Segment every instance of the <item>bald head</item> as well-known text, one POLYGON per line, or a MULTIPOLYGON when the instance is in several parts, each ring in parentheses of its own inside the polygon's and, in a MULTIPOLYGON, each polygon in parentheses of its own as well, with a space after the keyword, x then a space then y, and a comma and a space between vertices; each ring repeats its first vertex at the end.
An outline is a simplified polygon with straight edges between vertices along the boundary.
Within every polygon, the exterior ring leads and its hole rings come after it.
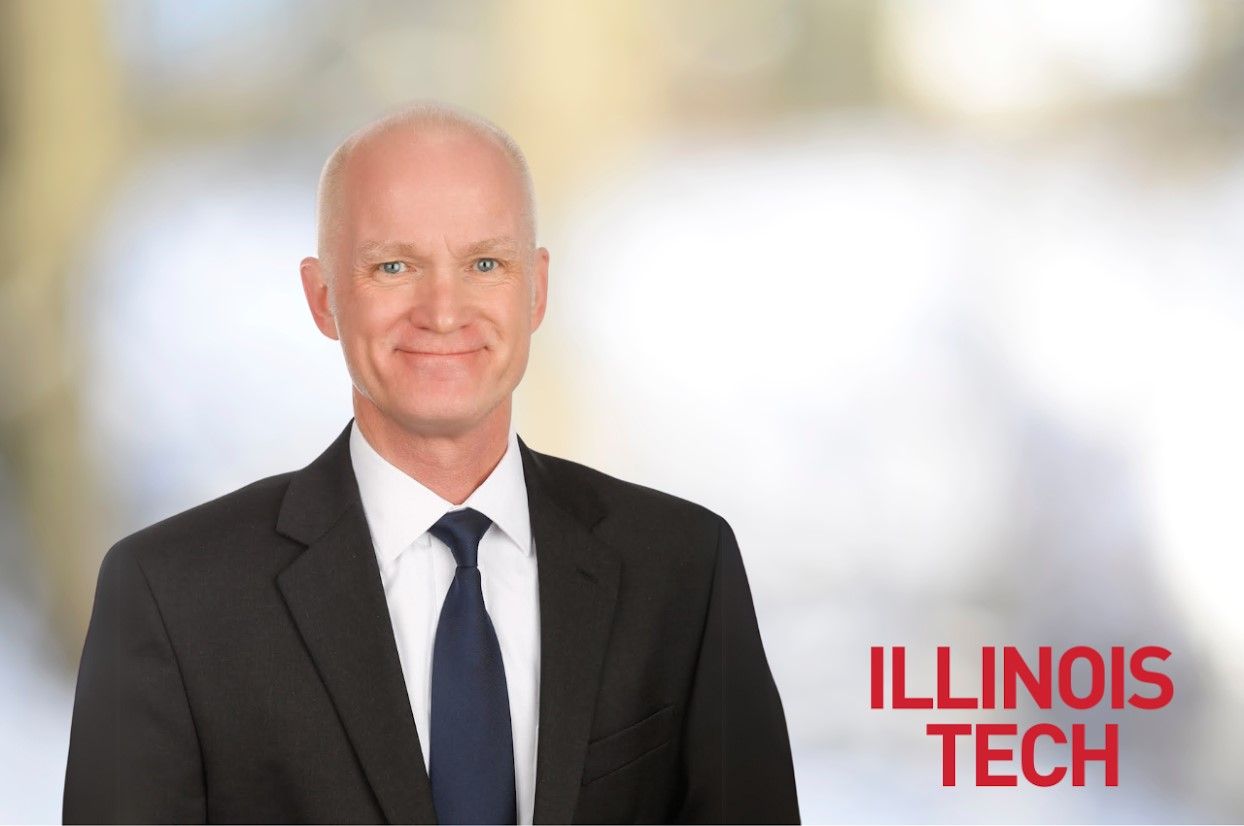
POLYGON ((532 333, 541 325, 547 305, 549 250, 536 246, 532 187, 523 155, 508 135, 482 118, 441 104, 420 104, 392 114, 351 134, 326 162, 319 188, 319 255, 303 258, 298 269, 309 308, 320 333, 340 342, 351 379, 356 419, 370 439, 380 434, 391 445, 413 438, 435 440, 438 452, 454 441, 486 438, 503 445, 508 430, 511 395, 526 369, 532 333))
POLYGON ((370 152, 383 152, 388 147, 414 144, 419 141, 444 137, 467 140, 489 147, 500 154, 515 177, 522 196, 522 215, 528 248, 535 248, 536 215, 533 183, 524 155, 512 137, 487 119, 463 109, 439 102, 422 102, 404 108, 363 126, 345 139, 328 158, 321 173, 317 196, 318 254, 331 274, 337 268, 333 256, 342 219, 344 195, 355 159, 370 152))

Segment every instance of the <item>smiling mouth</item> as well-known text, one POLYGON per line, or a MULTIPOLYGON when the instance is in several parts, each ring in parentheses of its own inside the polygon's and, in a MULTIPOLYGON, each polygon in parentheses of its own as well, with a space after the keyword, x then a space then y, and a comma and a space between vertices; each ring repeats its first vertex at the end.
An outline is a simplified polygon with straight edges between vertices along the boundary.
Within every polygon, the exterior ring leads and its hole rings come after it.
POLYGON ((432 357, 447 358, 468 356, 479 352, 482 348, 460 351, 415 351, 398 348, 398 351, 409 355, 421 357, 432 357))

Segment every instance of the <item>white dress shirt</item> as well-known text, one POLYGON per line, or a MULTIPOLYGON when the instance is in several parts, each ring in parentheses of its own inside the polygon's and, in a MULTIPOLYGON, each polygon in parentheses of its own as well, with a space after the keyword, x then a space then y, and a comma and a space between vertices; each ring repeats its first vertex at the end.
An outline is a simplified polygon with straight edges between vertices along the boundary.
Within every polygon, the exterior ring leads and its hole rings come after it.
POLYGON ((537 567, 523 469, 515 432, 511 429, 506 452, 497 466, 461 506, 453 505, 384 459, 371 445, 354 422, 350 436, 350 455, 378 562, 402 668, 426 767, 429 763, 431 680, 434 639, 441 608, 457 567, 451 549, 427 531, 445 512, 470 506, 493 520, 480 543, 478 557, 485 606, 497 634, 505 670, 513 739, 518 824, 532 824, 533 817, 537 745, 540 648, 537 567))

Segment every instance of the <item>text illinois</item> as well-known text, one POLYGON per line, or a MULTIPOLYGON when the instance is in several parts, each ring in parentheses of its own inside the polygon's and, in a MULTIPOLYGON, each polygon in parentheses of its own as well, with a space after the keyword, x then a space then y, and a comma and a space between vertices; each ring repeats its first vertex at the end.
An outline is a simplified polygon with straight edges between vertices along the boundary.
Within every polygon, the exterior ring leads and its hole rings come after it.
MULTIPOLYGON (((1154 644, 1129 651, 1117 645, 1103 652, 1089 646, 1075 646, 1065 649, 1055 662, 1051 646, 1039 646, 1034 666, 1016 647, 983 647, 980 651, 980 690, 957 696, 951 693, 951 647, 938 646, 936 657, 936 688, 934 696, 914 696, 907 690, 906 647, 889 647, 889 706, 886 702, 887 647, 871 647, 871 707, 875 709, 1016 709, 1021 690, 1038 709, 1051 709, 1055 701, 1077 711, 1096 708, 1157 710, 1172 702, 1175 684, 1167 674, 1150 668, 1150 661, 1165 661, 1172 652, 1154 644), (1073 684, 1073 670, 1079 662, 1088 668, 1087 690, 1077 693, 1073 684)), ((1073 723, 1069 732, 1054 723, 1040 722, 1021 730, 1016 723, 927 723, 927 735, 942 738, 942 786, 956 786, 956 746, 959 737, 975 738, 975 783, 979 786, 1017 786, 1018 775, 996 770, 993 764, 1013 761, 1015 744, 1019 748, 1021 774, 1027 782, 1037 786, 1056 786, 1070 774, 1073 786, 1085 786, 1085 765, 1096 760, 1104 765, 1105 786, 1118 786, 1119 724, 1106 723, 1091 741, 1085 723, 1073 723), (1060 746, 1069 745, 1069 766, 1060 765, 1043 772, 1036 766, 1036 751, 1043 737, 1060 746)))

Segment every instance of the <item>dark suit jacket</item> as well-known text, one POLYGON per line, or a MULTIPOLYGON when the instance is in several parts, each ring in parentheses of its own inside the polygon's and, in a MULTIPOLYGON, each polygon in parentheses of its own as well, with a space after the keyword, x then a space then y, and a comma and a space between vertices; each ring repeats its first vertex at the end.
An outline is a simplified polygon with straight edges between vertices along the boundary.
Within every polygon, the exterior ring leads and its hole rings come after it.
MULTIPOLYGON (((435 822, 435 812, 376 561, 349 456, 348 426, 321 455, 300 471, 266 478, 132 534, 104 556, 78 678, 64 797, 65 822, 435 822)), ((531 450, 520 441, 538 562, 541 658, 535 817, 536 822, 796 822, 799 816, 783 708, 763 651, 740 554, 728 523, 703 507, 531 450)))

